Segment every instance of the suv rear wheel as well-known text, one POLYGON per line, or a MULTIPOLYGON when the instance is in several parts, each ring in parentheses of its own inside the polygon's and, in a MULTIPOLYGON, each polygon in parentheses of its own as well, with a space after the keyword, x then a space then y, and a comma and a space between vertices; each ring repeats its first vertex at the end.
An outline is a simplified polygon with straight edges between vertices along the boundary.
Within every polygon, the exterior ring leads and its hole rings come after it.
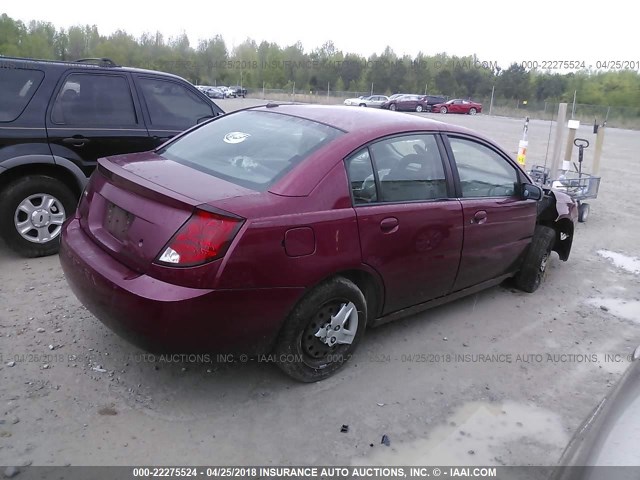
POLYGON ((27 257, 36 257, 50 255, 58 252, 62 225, 66 218, 74 212, 77 203, 77 199, 70 189, 56 178, 39 175, 20 178, 7 185, 0 193, 0 234, 8 246, 20 254, 27 257))

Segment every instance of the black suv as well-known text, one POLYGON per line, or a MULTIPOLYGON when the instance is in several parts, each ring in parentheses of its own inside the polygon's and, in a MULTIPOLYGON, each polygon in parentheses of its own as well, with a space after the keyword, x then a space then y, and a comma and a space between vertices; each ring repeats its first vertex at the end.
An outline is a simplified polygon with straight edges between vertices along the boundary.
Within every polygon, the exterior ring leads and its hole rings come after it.
POLYGON ((426 95, 423 100, 426 105, 426 109, 427 113, 432 111, 432 106, 437 104, 444 103, 447 101, 445 97, 441 96, 430 95, 426 95))
POLYGON ((242 87, 243 86, 234 85, 236 86, 230 86, 229 88, 233 93, 230 94, 235 98, 238 97, 242 96, 241 97, 245 98, 247 93, 247 89, 242 87))
POLYGON ((223 114, 222 110, 205 95, 184 79, 167 73, 118 66, 108 59, 86 59, 73 62, 63 62, 0 57, 0 235, 10 247, 22 255, 32 257, 57 253, 62 222, 74 211, 88 177, 94 169, 98 158, 111 155, 151 150, 175 135, 207 119, 223 114))

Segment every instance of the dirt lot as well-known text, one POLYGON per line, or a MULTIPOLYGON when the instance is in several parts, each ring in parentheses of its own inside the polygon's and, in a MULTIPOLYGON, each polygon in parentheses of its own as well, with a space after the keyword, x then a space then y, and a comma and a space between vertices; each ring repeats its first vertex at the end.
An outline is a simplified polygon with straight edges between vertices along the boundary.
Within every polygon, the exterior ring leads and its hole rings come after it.
MULTIPOLYGON (((271 464, 429 464, 546 465, 556 462, 571 434, 627 367, 627 357, 640 342, 640 261, 628 257, 640 257, 640 223, 636 196, 640 182, 640 137, 637 132, 609 129, 605 144, 600 195, 593 203, 589 222, 578 226, 571 259, 563 264, 555 255, 545 284, 534 294, 522 294, 505 285, 369 332, 348 366, 328 381, 307 385, 292 382, 270 364, 219 364, 152 360, 108 330, 79 304, 67 287, 56 257, 25 260, 0 246, 0 465, 271 464), (390 446, 380 445, 383 433, 389 436, 390 446), (349 425, 349 433, 339 433, 343 424, 349 425), (604 356, 620 354, 619 362, 604 356)), ((514 153, 523 128, 521 119, 432 115, 436 118, 471 127, 492 137, 514 153)), ((544 163, 550 123, 531 121, 529 163, 544 163)), ((227 111, 259 102, 239 99, 219 102, 227 111)), ((581 134, 593 141, 594 135, 586 128, 581 134)))

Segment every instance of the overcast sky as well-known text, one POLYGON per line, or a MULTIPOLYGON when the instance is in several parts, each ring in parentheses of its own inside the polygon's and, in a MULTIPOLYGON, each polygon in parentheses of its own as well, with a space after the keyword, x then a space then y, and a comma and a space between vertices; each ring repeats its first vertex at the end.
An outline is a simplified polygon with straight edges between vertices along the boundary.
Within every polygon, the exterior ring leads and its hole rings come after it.
POLYGON ((628 3, 617 0, 602 2, 543 0, 499 2, 488 0, 461 0, 445 2, 411 1, 399 2, 352 2, 341 0, 261 2, 250 0, 160 2, 112 0, 105 2, 57 0, 2 1, 1 11, 20 21, 45 20, 65 28, 79 24, 96 24, 101 34, 109 34, 121 28, 137 37, 146 32, 161 31, 167 38, 185 32, 195 48, 198 40, 222 34, 229 49, 250 37, 258 42, 265 40, 285 46, 301 41, 306 51, 310 51, 331 39, 341 51, 358 53, 365 56, 382 52, 388 44, 398 54, 416 55, 420 50, 429 55, 441 52, 459 55, 477 54, 482 60, 495 61, 504 67, 515 61, 572 60, 585 61, 587 67, 599 60, 640 61, 637 36, 638 22, 628 3))

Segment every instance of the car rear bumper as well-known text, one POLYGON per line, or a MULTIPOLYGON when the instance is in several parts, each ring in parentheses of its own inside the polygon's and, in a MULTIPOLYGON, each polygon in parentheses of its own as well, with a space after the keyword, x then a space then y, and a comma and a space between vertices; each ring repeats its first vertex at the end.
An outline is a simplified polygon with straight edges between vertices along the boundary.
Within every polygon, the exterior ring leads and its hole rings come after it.
POLYGON ((170 284, 131 270, 116 260, 98 246, 83 232, 77 219, 73 218, 64 225, 61 241, 60 261, 68 283, 79 300, 103 323, 122 337, 147 350, 157 352, 209 352, 214 353, 239 352, 254 354, 269 352, 287 315, 304 292, 303 288, 282 288, 231 290, 197 289, 170 284))

